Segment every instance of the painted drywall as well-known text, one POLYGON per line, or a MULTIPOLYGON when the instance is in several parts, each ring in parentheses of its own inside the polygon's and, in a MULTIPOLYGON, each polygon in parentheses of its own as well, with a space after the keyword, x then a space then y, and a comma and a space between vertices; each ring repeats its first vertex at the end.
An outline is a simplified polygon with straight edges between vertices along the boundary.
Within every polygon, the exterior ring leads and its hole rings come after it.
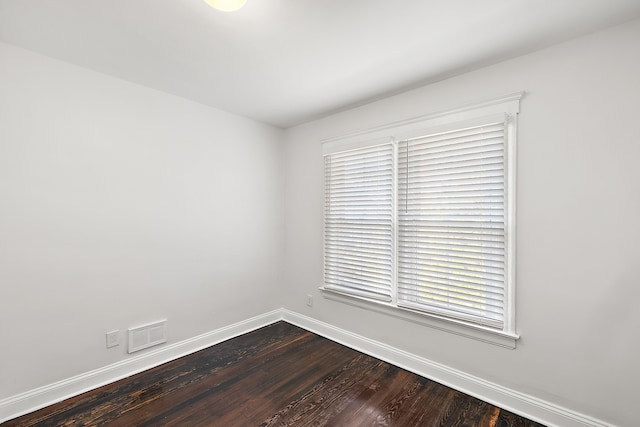
POLYGON ((640 372, 638 368, 640 316, 636 301, 640 298, 637 275, 640 207, 640 147, 637 120, 640 91, 640 20, 585 37, 286 130, 285 216, 286 220, 285 259, 286 308, 521 392, 623 427, 637 425, 636 402, 640 372), (516 350, 505 349, 323 298, 318 288, 322 283, 322 139, 425 114, 435 113, 523 90, 528 93, 521 103, 518 144, 517 259, 517 328, 521 336, 516 350), (314 295, 314 307, 306 307, 307 293, 314 295))
POLYGON ((275 294, 281 279, 284 230, 283 213, 282 131, 257 122, 0 43, 0 399, 126 359, 125 328, 167 318, 168 343, 177 342, 280 307, 280 300, 275 294), (121 346, 106 350, 105 331, 120 329, 121 346))

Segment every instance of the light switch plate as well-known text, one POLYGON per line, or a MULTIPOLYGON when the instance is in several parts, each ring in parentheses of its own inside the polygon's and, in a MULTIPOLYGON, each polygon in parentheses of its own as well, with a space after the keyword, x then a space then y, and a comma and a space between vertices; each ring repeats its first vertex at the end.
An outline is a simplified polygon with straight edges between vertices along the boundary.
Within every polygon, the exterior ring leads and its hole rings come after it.
POLYGON ((114 347, 119 345, 119 330, 115 330, 106 333, 106 344, 107 348, 109 348, 114 347))

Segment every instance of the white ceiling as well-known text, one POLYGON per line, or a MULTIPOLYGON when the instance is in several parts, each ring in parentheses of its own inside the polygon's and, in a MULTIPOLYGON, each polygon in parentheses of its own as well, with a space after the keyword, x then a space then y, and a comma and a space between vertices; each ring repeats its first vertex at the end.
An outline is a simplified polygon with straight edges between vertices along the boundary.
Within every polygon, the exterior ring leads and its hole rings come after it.
POLYGON ((640 0, 249 0, 244 9, 233 13, 218 12, 199 0, 0 0, 0 40, 82 66, 284 128, 378 98, 538 49, 583 34, 640 16, 640 0))

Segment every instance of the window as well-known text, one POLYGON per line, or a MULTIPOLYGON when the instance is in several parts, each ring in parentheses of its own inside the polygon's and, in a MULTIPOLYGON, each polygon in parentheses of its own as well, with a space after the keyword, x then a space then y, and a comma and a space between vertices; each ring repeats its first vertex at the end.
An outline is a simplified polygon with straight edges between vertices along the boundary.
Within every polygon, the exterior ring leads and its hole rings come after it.
POLYGON ((393 147, 390 143, 376 146, 336 153, 325 157, 325 244, 324 265, 325 287, 332 290, 389 302, 392 300, 392 258, 393 248, 392 219, 394 206, 393 201, 393 147))
POLYGON ((479 329, 516 339, 514 320, 515 128, 521 93, 477 106, 382 127, 350 137, 325 142, 324 259, 324 291, 387 307, 391 310, 415 313, 468 328, 479 329))

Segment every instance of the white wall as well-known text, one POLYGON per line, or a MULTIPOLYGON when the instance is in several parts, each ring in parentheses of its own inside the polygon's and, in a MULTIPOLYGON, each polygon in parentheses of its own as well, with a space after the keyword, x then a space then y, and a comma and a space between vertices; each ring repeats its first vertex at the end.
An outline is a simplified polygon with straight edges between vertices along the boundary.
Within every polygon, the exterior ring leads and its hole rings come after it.
POLYGON ((637 243, 640 239, 640 144, 637 137, 637 115, 640 96, 640 20, 291 129, 284 133, 269 126, 5 45, 0 44, 0 399, 128 358, 124 346, 106 350, 104 332, 167 317, 169 342, 179 341, 284 305, 279 286, 283 270, 286 287, 285 307, 485 379, 619 425, 634 426, 640 346, 636 340, 640 324, 637 243), (521 90, 529 92, 522 104, 519 138, 517 324, 522 337, 516 350, 508 350, 328 300, 317 291, 322 279, 322 162, 320 140, 355 130, 456 107, 521 90), (313 309, 305 305, 307 293, 316 295, 313 309))
POLYGON ((282 306, 276 294, 281 278, 284 228, 283 213, 282 130, 6 45, 0 46, 0 399, 127 358, 125 345, 106 350, 104 333, 167 317, 169 342, 177 342, 282 306))
POLYGON ((638 116, 640 101, 640 20, 628 24, 318 120, 286 131, 286 202, 285 279, 288 294, 285 307, 485 379, 617 425, 637 425, 637 388, 640 381, 638 332, 640 328, 638 265, 640 234, 640 143, 638 139, 638 116), (517 246, 517 326, 522 337, 516 350, 508 350, 323 298, 317 289, 322 283, 322 190, 323 168, 320 140, 410 117, 447 110, 523 90, 528 93, 522 102, 519 124, 517 246), (313 308, 305 307, 307 293, 315 295, 313 308))

